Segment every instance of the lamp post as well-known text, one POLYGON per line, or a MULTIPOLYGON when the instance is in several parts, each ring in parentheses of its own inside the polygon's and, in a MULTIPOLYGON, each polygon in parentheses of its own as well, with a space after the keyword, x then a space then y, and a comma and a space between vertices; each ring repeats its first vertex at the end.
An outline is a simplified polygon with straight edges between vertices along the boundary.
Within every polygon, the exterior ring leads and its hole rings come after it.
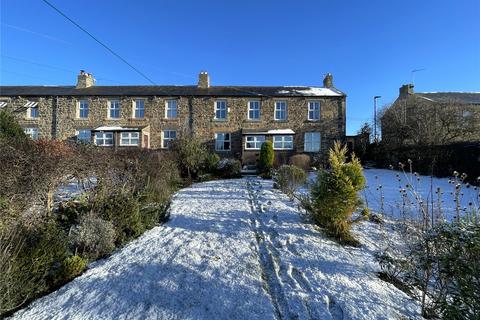
POLYGON ((381 96, 374 96, 374 143, 378 143, 377 128, 377 99, 381 98, 381 96))

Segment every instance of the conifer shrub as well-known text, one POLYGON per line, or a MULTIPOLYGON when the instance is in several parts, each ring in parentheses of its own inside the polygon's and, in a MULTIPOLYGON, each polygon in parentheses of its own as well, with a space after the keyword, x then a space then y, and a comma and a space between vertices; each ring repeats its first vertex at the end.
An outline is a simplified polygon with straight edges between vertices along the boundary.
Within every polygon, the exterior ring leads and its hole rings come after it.
POLYGON ((81 257, 77 255, 73 255, 73 256, 65 258, 63 261, 57 276, 55 278, 55 285, 60 285, 69 281, 80 275, 87 268, 88 260, 81 257))
POLYGON ((292 200, 294 195, 294 194, 298 189, 300 187, 306 183, 307 176, 304 170, 294 165, 282 165, 275 173, 273 178, 274 182, 274 187, 279 189, 283 192, 287 194, 292 200))
POLYGON ((98 200, 94 207, 97 212, 102 212, 102 218, 112 222, 116 235, 115 245, 119 245, 123 244, 129 240, 138 236, 145 230, 141 218, 138 199, 129 193, 120 193, 103 196, 98 200))
POLYGON ((311 199, 309 207, 313 220, 319 225, 323 227, 329 235, 339 240, 341 243, 354 245, 358 243, 351 234, 351 216, 356 209, 362 202, 356 193, 365 187, 365 179, 363 175, 363 170, 359 160, 353 155, 349 163, 346 158, 347 151, 346 147, 342 147, 339 142, 335 142, 334 146, 329 152, 329 160, 330 170, 320 170, 317 175, 317 178, 311 189, 311 199))
POLYGON ((264 178, 271 178, 271 171, 273 167, 274 159, 274 154, 273 145, 271 141, 265 141, 262 145, 258 161, 257 168, 257 172, 264 178))
POLYGON ((206 173, 215 174, 217 170, 218 165, 221 159, 220 158, 218 154, 214 153, 208 153, 208 154, 205 159, 204 169, 206 173))
POLYGON ((27 137, 23 129, 19 124, 11 113, 5 110, 0 110, 0 139, 6 138, 9 139, 15 139, 26 140, 27 137))
POLYGON ((167 218, 167 214, 169 203, 152 203, 145 206, 140 209, 140 214, 144 228, 148 230, 154 227, 160 223, 166 221, 168 217, 167 218))

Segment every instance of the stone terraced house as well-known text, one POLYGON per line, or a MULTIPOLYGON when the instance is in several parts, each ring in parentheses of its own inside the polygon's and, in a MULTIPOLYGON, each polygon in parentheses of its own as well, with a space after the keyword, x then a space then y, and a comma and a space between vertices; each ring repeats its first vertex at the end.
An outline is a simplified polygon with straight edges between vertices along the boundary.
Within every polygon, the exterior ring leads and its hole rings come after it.
POLYGON ((211 86, 208 72, 200 72, 197 86, 95 86, 93 76, 81 70, 75 86, 0 86, 0 108, 5 108, 15 114, 21 125, 32 138, 57 139, 72 139, 90 142, 102 147, 125 148, 139 147, 157 149, 168 149, 170 141, 182 135, 192 135, 198 138, 221 156, 238 158, 245 164, 255 164, 263 141, 272 140, 277 160, 282 163, 287 162, 290 156, 297 154, 319 155, 322 159, 335 140, 344 141, 346 126, 346 95, 333 86, 332 75, 328 74, 323 81, 324 87, 286 86, 275 87, 261 86, 211 86))

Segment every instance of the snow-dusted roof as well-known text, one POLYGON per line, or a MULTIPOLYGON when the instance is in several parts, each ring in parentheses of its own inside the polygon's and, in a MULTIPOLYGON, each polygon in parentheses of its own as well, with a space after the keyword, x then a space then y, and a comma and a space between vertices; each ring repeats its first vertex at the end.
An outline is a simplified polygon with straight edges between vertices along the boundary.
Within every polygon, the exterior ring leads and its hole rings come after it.
POLYGON ((291 135, 296 133, 291 129, 280 129, 262 130, 254 129, 250 130, 248 129, 244 129, 242 133, 244 134, 242 135, 291 135))
POLYGON ((291 129, 274 129, 273 130, 269 130, 268 129, 267 134, 295 134, 295 132, 291 129))
POLYGON ((344 94, 331 88, 319 87, 283 87, 285 88, 279 91, 278 90, 278 94, 292 95, 309 96, 341 96, 344 94))

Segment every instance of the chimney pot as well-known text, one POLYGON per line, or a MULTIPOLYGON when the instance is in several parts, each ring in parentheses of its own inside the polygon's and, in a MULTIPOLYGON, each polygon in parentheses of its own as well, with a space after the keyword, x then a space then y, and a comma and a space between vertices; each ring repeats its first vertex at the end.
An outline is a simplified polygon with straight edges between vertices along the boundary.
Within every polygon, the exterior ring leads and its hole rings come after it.
POLYGON ((206 89, 210 87, 210 79, 208 73, 209 72, 203 71, 202 70, 199 74, 198 83, 198 88, 201 88, 206 89))
POLYGON ((327 74, 324 79, 323 82, 323 84, 325 88, 329 88, 333 87, 333 77, 331 73, 327 73, 327 74))
POLYGON ((399 89, 399 98, 405 98, 409 95, 414 93, 414 85, 412 84, 404 84, 406 85, 402 85, 399 89))
POLYGON ((90 87, 94 85, 94 79, 92 75, 93 74, 87 73, 83 70, 80 70, 80 72, 78 76, 77 77, 77 83, 76 87, 77 89, 86 88, 90 87))

